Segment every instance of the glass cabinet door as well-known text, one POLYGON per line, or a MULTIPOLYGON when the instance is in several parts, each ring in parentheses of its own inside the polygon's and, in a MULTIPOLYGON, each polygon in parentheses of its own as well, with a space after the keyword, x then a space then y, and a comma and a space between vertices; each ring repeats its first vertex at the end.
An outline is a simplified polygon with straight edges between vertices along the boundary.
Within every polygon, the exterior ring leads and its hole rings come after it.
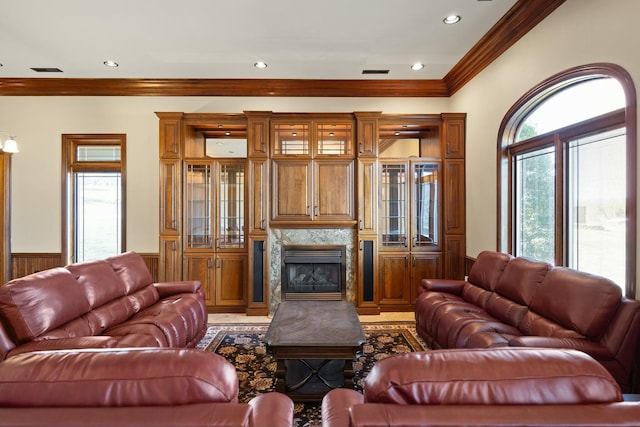
POLYGON ((297 124, 273 124, 274 135, 273 155, 293 156, 310 155, 309 142, 309 123, 297 124))
POLYGON ((210 248, 212 243, 210 230, 211 218, 211 168, 210 164, 188 164, 186 175, 186 209, 185 213, 186 243, 187 248, 210 248))
POLYGON ((408 198, 407 167, 407 163, 383 163, 381 166, 380 189, 380 210, 379 214, 380 222, 380 230, 382 237, 381 243, 383 247, 394 248, 392 247, 407 248, 408 198))
POLYGON ((438 208, 439 202, 438 197, 439 191, 438 186, 439 172, 437 163, 412 163, 413 172, 412 195, 412 247, 431 246, 437 245, 439 221, 438 212, 438 208))
POLYGON ((334 124, 330 123, 321 123, 317 125, 316 146, 316 154, 319 156, 343 156, 352 154, 353 138, 353 124, 338 123, 334 124))
POLYGON ((218 248, 245 248, 245 171, 246 167, 245 163, 229 162, 220 162, 217 183, 218 200, 217 207, 218 211, 217 216, 218 227, 217 244, 218 248))

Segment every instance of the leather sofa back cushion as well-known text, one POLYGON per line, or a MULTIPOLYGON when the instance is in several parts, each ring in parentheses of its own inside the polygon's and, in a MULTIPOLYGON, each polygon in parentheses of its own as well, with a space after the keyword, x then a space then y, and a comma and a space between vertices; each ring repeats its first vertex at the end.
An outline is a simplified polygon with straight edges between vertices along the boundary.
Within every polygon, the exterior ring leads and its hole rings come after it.
POLYGON ((75 278, 83 287, 92 309, 98 307, 117 298, 125 295, 125 286, 119 276, 114 272, 109 263, 103 260, 99 260, 69 265, 66 268, 73 274, 75 278))
POLYGON ((111 266, 117 275, 118 274, 125 285, 127 295, 132 293, 141 288, 152 283, 153 279, 142 257, 138 254, 134 252, 126 252, 115 256, 107 258, 106 260, 111 266))
POLYGON ((573 329, 593 340, 599 339, 615 313, 621 301, 622 296, 620 287, 608 279, 596 276, 562 267, 554 267, 546 276, 532 300, 530 309, 540 315, 552 320, 569 329, 573 329))
POLYGON ((0 288, 0 312, 13 331, 15 340, 20 344, 31 340, 48 331, 58 327, 88 312, 90 307, 82 287, 68 270, 61 267, 51 269, 13 280, 0 288))
POLYGON ((23 353, 9 358, 0 364, 0 407, 102 407, 183 405, 210 402, 237 402, 238 381, 235 369, 226 359, 213 353, 195 350, 163 349, 93 349, 50 352, 23 353))
POLYGON ((529 260, 525 258, 514 258, 508 264, 496 284, 495 291, 501 295, 519 304, 528 306, 531 302, 541 283, 552 267, 549 263, 529 260))
POLYGON ((507 265, 512 258, 512 256, 508 254, 490 251, 482 251, 477 257, 469 273, 468 281, 473 284, 481 287, 487 290, 493 291, 499 278, 502 274, 507 265))
POLYGON ((411 353, 381 360, 376 363, 364 382, 364 402, 428 405, 465 405, 574 404, 615 402, 623 400, 620 388, 605 368, 585 353, 573 350, 525 348, 527 349, 502 348, 498 349, 453 349, 411 353))

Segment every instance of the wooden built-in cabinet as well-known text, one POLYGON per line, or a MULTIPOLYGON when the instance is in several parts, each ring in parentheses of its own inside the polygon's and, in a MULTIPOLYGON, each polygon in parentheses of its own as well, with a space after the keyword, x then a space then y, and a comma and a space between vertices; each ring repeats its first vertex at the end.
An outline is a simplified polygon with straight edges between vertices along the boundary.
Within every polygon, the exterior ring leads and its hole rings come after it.
POLYGON ((357 188, 358 194, 358 240, 360 247, 358 269, 358 297, 357 304, 359 312, 368 314, 383 311, 413 310, 422 278, 449 278, 456 279, 464 277, 465 233, 464 204, 465 195, 464 172, 465 114, 419 115, 388 115, 364 112, 355 114, 358 132, 357 188))
POLYGON ((247 279, 248 273, 247 262, 248 258, 246 230, 246 180, 247 158, 218 158, 216 159, 187 159, 185 163, 183 216, 184 236, 184 275, 193 280, 200 280, 205 289, 207 304, 213 311, 223 310, 227 311, 244 310, 247 303, 247 279))
POLYGON ((441 215, 442 209, 440 201, 442 197, 441 166, 439 161, 426 159, 406 161, 399 159, 385 159, 379 161, 379 231, 380 299, 380 307, 392 310, 410 309, 414 305, 419 283, 422 277, 441 277, 441 215))
POLYGON ((268 249, 271 228, 348 228, 354 230, 356 237, 355 305, 360 314, 373 314, 385 311, 413 309, 421 278, 459 278, 464 277, 465 235, 465 115, 451 113, 436 115, 389 115, 378 112, 328 113, 275 113, 268 111, 247 111, 239 114, 160 113, 160 252, 158 270, 159 280, 201 280, 210 312, 236 311, 254 315, 269 315, 270 255, 268 249), (220 156, 207 141, 246 140, 246 155, 234 158, 220 156), (404 150, 409 143, 414 151, 407 155, 404 150))
POLYGON ((291 223, 305 222, 311 226, 353 226, 355 222, 354 203, 355 199, 354 186, 354 172, 355 157, 353 145, 354 131, 353 119, 338 115, 330 119, 330 117, 302 119, 297 116, 287 120, 282 117, 272 120, 272 211, 271 222, 280 226, 291 223))

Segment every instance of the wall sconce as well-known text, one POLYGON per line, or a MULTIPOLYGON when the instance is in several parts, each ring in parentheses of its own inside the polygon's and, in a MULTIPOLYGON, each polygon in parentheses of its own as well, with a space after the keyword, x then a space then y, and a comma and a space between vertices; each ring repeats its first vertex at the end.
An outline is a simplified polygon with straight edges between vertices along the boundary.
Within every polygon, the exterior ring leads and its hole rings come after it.
POLYGON ((3 134, 9 136, 9 140, 8 138, 4 143, 4 145, 0 145, 0 149, 5 152, 8 153, 17 153, 19 152, 15 137, 6 132, 0 131, 0 134, 3 134))

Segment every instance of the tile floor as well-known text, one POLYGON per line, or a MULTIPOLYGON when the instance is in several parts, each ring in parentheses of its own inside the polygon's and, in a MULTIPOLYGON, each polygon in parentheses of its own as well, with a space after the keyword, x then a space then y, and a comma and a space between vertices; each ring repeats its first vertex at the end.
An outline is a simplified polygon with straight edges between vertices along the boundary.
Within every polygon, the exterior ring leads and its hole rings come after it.
MULTIPOLYGON (((271 321, 271 317, 263 316, 249 316, 239 313, 217 313, 208 315, 208 323, 268 323, 271 321)), ((361 322, 374 322, 397 321, 415 321, 414 312, 384 312, 378 315, 360 315, 359 317, 361 322)))

